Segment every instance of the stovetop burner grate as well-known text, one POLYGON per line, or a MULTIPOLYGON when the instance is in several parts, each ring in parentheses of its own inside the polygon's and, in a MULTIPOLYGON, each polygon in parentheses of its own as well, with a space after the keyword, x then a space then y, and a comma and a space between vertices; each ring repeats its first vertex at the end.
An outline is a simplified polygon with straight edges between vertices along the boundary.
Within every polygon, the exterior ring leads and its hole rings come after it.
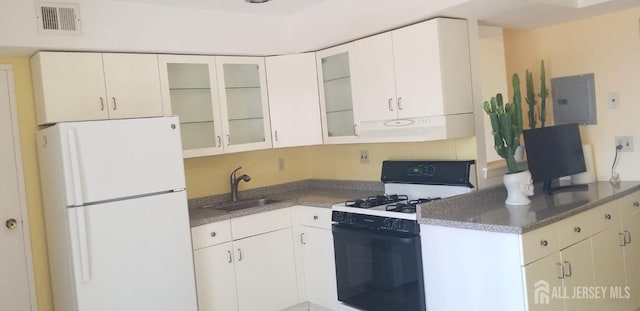
POLYGON ((410 200, 407 202, 399 202, 386 205, 385 210, 387 211, 407 213, 415 213, 416 211, 417 204, 424 203, 440 199, 439 197, 435 198, 422 198, 414 200, 410 200))
POLYGON ((371 196, 364 199, 358 199, 350 200, 345 202, 345 206, 349 207, 362 208, 371 208, 376 206, 380 206, 397 202, 409 200, 407 195, 398 195, 394 194, 392 195, 381 195, 371 196))

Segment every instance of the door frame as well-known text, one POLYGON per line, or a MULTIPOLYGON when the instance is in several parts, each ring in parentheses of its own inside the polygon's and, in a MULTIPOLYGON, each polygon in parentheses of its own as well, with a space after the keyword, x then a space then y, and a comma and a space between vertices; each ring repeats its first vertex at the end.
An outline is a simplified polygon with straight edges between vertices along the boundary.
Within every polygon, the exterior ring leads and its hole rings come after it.
POLYGON ((21 145, 20 141, 20 130, 18 120, 13 65, 0 64, 0 71, 7 73, 9 102, 11 118, 12 135, 14 144, 17 181, 19 201, 19 208, 24 248, 28 279, 28 287, 31 306, 31 310, 38 310, 33 263, 30 233, 30 227, 28 219, 27 199, 24 178, 24 170, 21 145))

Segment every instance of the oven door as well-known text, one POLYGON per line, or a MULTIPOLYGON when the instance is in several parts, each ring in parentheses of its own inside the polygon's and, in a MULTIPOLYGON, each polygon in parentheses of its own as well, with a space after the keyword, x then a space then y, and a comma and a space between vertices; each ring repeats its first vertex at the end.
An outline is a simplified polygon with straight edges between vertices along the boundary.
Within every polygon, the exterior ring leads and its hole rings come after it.
POLYGON ((349 306, 368 311, 385 310, 422 311, 426 309, 421 252, 420 236, 413 234, 403 234, 374 231, 369 229, 357 228, 342 224, 333 224, 333 233, 336 269, 338 300, 349 306))

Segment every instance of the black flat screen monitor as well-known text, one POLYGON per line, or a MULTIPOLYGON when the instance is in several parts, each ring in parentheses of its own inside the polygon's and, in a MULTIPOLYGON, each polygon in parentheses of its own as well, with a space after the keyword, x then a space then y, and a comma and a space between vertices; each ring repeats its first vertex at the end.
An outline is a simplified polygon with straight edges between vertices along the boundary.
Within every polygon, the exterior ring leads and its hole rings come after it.
POLYGON ((569 186, 552 188, 552 182, 561 177, 572 175, 585 172, 586 168, 578 124, 573 123, 526 130, 523 131, 524 141, 527 157, 528 166, 534 182, 543 182, 543 190, 547 193, 570 190, 573 186, 569 186))

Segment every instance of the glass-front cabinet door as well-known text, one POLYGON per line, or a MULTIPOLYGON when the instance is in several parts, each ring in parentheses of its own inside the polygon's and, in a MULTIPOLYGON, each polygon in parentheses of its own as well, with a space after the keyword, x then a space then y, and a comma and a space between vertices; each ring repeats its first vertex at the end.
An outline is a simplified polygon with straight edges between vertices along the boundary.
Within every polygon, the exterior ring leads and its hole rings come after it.
POLYGON ((221 116, 223 116, 222 124, 225 135, 223 141, 225 152, 235 152, 271 148, 271 135, 264 57, 216 57, 217 76, 219 85, 221 116))
POLYGON ((316 53, 319 81, 319 92, 321 104, 321 111, 323 130, 324 143, 341 143, 354 142, 357 137, 357 113, 354 109, 352 91, 352 67, 353 43, 343 45, 320 51, 316 53))
POLYGON ((219 104, 218 88, 216 76, 215 57, 206 56, 159 55, 164 111, 165 115, 177 115, 180 120, 183 154, 184 158, 219 154, 223 153, 222 142, 223 138, 219 104))

